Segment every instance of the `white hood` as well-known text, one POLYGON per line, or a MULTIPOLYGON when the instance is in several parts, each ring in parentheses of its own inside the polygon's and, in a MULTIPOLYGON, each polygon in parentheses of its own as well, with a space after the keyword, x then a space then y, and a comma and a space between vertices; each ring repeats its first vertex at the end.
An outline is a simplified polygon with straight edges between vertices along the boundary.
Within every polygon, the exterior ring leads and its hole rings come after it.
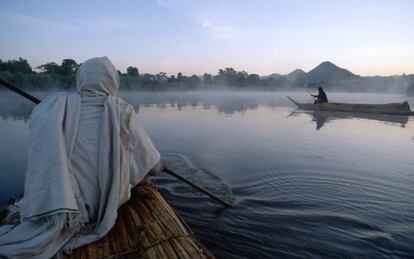
POLYGON ((87 60, 78 68, 76 79, 77 84, 77 88, 79 92, 90 92, 95 93, 98 95, 102 95, 117 96, 120 82, 118 73, 115 67, 107 57, 98 57, 87 60))

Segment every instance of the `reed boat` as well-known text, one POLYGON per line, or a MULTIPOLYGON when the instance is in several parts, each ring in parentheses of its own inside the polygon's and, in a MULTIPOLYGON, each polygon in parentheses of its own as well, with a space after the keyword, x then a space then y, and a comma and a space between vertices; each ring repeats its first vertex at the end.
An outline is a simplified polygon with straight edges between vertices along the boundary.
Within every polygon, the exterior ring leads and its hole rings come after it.
POLYGON ((214 256, 203 246, 190 229, 173 208, 168 203, 163 197, 151 180, 145 179, 138 185, 131 190, 131 197, 118 211, 118 217, 114 226, 108 234, 101 239, 85 246, 74 250, 71 254, 65 258, 70 259, 125 258, 143 258, 147 259, 164 258, 183 258, 187 259, 198 258, 214 258, 214 256))
POLYGON ((361 104, 339 103, 322 103, 318 104, 308 103, 300 103, 287 96, 288 99, 295 104, 298 108, 302 110, 319 111, 328 111, 343 112, 366 113, 374 114, 395 115, 414 115, 414 112, 410 110, 410 107, 407 101, 400 103, 378 104, 361 104))

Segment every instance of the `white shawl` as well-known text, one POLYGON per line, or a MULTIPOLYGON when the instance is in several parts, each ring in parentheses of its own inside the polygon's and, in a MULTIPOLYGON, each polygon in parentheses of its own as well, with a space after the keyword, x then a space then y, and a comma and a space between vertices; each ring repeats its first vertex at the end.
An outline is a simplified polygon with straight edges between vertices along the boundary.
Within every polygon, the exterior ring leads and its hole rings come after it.
MULTIPOLYGON (((3 234, 0 227, 0 255, 15 257, 36 256, 41 259, 52 256, 61 249, 70 250, 94 241, 104 236, 114 225, 117 215, 117 210, 130 196, 130 188, 139 183, 144 177, 160 161, 160 156, 138 121, 138 117, 131 106, 116 96, 119 83, 117 71, 107 57, 88 60, 78 69, 77 80, 79 93, 54 95, 45 99, 34 109, 30 118, 30 138, 25 191, 20 213, 22 224, 12 229, 9 227, 3 234), (85 199, 89 193, 81 193, 82 182, 73 166, 72 158, 77 156, 73 153, 76 142, 83 96, 103 102, 103 112, 100 124, 99 145, 94 149, 97 154, 92 154, 97 160, 97 171, 89 174, 97 174, 97 190, 85 190, 91 194, 99 193, 95 222, 92 222, 85 208, 85 199)), ((82 169, 82 161, 76 161, 77 167, 82 169)))

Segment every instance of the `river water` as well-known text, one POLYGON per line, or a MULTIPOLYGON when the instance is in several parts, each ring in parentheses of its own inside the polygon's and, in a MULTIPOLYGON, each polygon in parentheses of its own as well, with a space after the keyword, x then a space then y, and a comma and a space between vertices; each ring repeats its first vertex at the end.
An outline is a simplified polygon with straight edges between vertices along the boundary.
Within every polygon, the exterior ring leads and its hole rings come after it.
MULTIPOLYGON (((297 111, 285 96, 289 95, 301 102, 312 102, 307 94, 299 93, 234 92, 191 92, 187 93, 122 93, 123 97, 139 110, 142 123, 169 167, 177 172, 195 181, 233 203, 233 208, 224 209, 214 201, 166 175, 160 175, 155 179, 164 196, 179 212, 201 240, 217 257, 224 258, 351 258, 414 257, 414 118, 402 116, 373 116, 338 113, 317 113, 297 111)), ((28 117, 33 106, 16 95, 0 92, 0 205, 5 206, 8 197, 22 193, 23 189, 28 133, 28 117)), ((329 94, 331 101, 340 102, 381 103, 402 101, 406 98, 401 95, 371 94, 329 94)))

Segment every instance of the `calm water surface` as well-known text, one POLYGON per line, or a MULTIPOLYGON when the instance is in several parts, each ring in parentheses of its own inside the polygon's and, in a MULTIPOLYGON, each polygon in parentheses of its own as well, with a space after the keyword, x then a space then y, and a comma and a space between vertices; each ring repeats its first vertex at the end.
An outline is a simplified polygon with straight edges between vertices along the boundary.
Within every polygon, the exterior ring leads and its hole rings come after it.
MULTIPOLYGON (((223 92, 219 93, 202 92, 198 93, 123 93, 124 97, 138 109, 144 126, 170 167, 179 173, 197 182, 233 202, 234 208, 222 209, 218 204, 174 179, 164 175, 156 178, 158 185, 166 197, 178 210, 205 245, 217 256, 223 258, 275 258, 280 257, 305 258, 372 258, 391 257, 414 258, 414 118, 395 116, 367 116, 342 113, 306 113, 296 111, 294 106, 285 98, 286 93, 223 92)), ((16 95, 1 92, 0 97, 0 205, 4 206, 8 197, 22 193, 23 187, 28 137, 27 119, 33 106, 16 95)), ((331 101, 382 103, 403 101, 405 97, 398 95, 363 94, 330 94, 331 101)), ((289 93, 293 98, 303 102, 310 102, 311 98, 301 93, 289 93)))

